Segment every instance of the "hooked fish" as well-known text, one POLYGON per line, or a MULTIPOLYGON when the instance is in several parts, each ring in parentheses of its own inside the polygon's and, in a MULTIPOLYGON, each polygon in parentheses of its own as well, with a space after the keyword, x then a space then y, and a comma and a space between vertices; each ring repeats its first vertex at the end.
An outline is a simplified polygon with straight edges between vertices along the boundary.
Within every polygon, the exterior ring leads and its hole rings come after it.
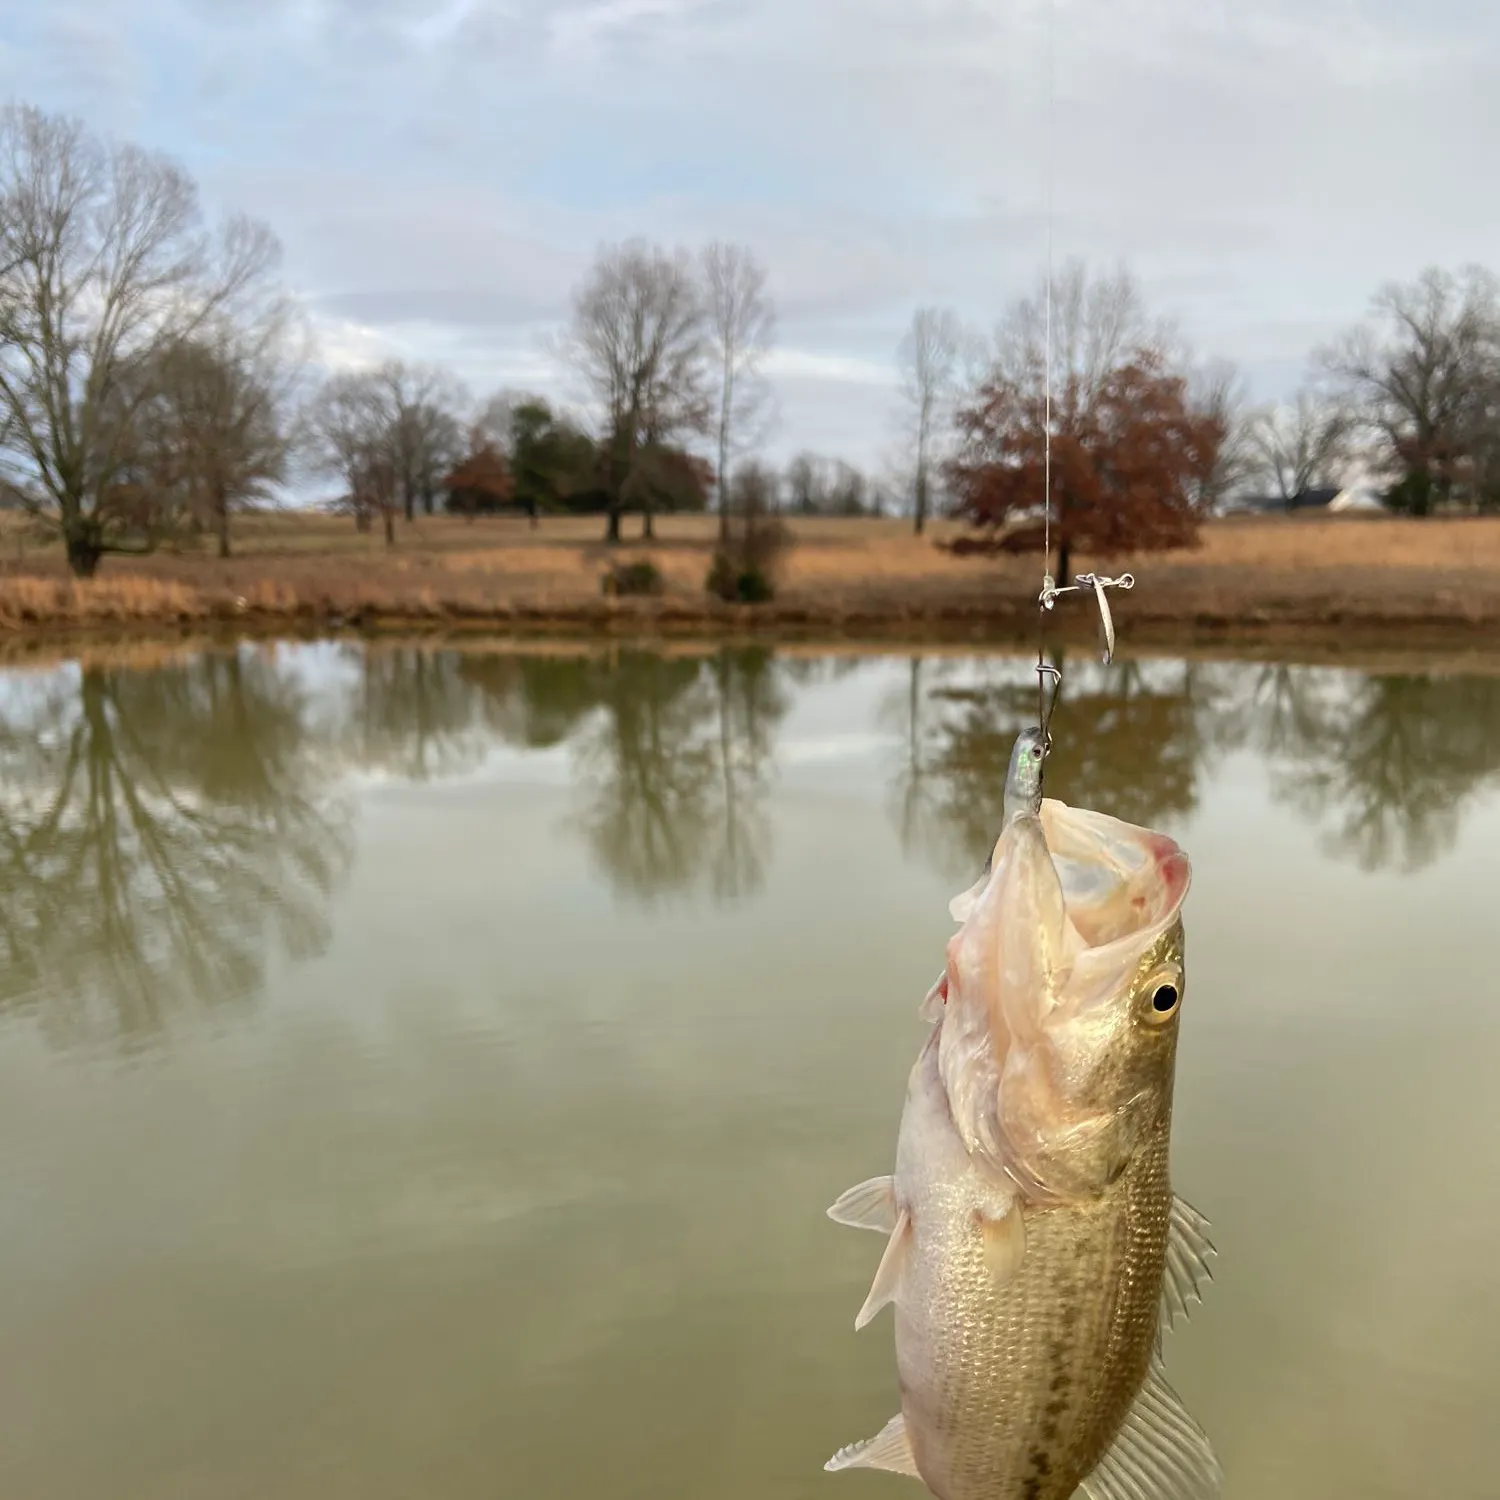
POLYGON ((826 1469, 874 1468, 915 1476, 940 1500, 1200 1500, 1218 1493, 1223 1477, 1210 1441, 1164 1378, 1162 1337, 1199 1297, 1212 1252, 1205 1219, 1171 1190, 1169 1146, 1177 1040, 1184 993, 1183 903, 1191 877, 1188 857, 1170 837, 1042 796, 1045 736, 1029 729, 1017 740, 1007 780, 1004 823, 981 881, 950 904, 960 928, 948 943, 945 970, 921 1008, 934 1025, 910 1074, 893 1173, 850 1188, 827 1212, 836 1222, 889 1236, 856 1329, 893 1303, 901 1411, 874 1437, 838 1451, 826 1469))

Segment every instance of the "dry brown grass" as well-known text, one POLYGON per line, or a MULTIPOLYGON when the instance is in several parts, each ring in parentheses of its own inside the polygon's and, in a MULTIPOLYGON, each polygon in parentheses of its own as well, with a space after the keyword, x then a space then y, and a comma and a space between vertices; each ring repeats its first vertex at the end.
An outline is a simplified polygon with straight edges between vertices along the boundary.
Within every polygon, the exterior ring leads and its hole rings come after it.
MULTIPOLYGON (((14 516, 0 520, 0 631, 232 623, 240 627, 432 624, 698 629, 729 628, 923 632, 991 627, 1032 618, 1040 559, 960 560, 933 544, 958 534, 954 524, 940 522, 921 540, 900 520, 798 519, 778 601, 751 614, 713 601, 703 591, 717 526, 709 517, 664 517, 650 547, 633 538, 616 550, 604 546, 598 518, 552 518, 533 529, 524 518, 424 519, 402 529, 395 550, 341 518, 276 514, 241 521, 234 558, 220 561, 209 548, 107 559, 97 580, 71 581, 56 543, 44 546, 14 516), (606 600, 599 585, 608 562, 649 556, 667 581, 664 596, 654 600, 606 600)), ((1500 518, 1414 521, 1384 518, 1272 518, 1213 522, 1193 550, 1140 557, 1075 559, 1075 567, 1131 568, 1139 583, 1120 611, 1141 627, 1176 631, 1387 623, 1500 631, 1500 518)))

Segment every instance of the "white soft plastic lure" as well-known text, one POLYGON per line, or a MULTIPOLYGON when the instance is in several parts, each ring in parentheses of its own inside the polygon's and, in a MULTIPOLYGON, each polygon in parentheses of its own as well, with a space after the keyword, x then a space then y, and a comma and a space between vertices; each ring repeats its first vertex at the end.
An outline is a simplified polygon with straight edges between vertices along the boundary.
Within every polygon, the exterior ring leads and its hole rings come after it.
POLYGON ((1205 1220, 1171 1191, 1168 1161, 1176 1046, 1184 990, 1182 906, 1189 884, 1189 860, 1176 843, 1160 834, 1040 797, 1040 737, 1031 730, 1017 744, 1007 791, 1006 821, 982 881, 951 904, 960 928, 948 945, 946 970, 923 1004, 934 1027, 910 1075, 893 1174, 846 1191, 828 1212, 837 1222, 886 1234, 886 1247, 856 1329, 893 1303, 901 1410, 876 1437, 841 1450, 825 1467, 886 1469, 918 1478, 942 1500, 1198 1500, 1218 1494, 1222 1476, 1210 1443, 1163 1377, 1161 1336, 1199 1295, 1211 1253, 1205 1220), (1023 778, 1035 750, 1036 784, 1023 778))

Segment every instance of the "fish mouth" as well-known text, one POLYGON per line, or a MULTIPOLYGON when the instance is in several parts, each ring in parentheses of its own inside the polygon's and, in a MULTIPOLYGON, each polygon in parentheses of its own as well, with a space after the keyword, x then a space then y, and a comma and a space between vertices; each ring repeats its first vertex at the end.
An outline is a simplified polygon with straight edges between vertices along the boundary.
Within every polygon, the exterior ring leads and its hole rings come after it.
MULTIPOLYGON (((1101 983, 1113 990, 1178 918, 1192 879, 1189 857, 1170 836, 1050 799, 1042 803, 1039 821, 1061 896, 1071 962, 1067 973, 1055 976, 1059 985, 1054 1004, 1073 1014, 1098 1001, 1101 983)), ((1034 871, 1034 878, 1045 879, 1045 872, 1034 871)))
POLYGON ((1188 891, 1191 874, 1188 856, 1170 836, 1046 798, 1038 815, 1011 818, 996 843, 986 877, 950 905, 953 916, 964 925, 949 943, 949 989, 984 994, 989 1009, 1011 1029, 1029 1030, 1028 1018, 1046 1015, 1063 1005, 1075 1012, 1094 990, 1094 979, 1127 973, 1177 918, 1188 891))
POLYGON ((1064 1033, 1089 1012, 1119 1000, 1147 952, 1177 920, 1190 883, 1190 864, 1184 851, 1168 835, 1045 798, 1038 813, 1009 819, 995 846, 989 875, 951 905, 962 926, 948 944, 948 993, 939 1058, 955 1120, 968 1145, 1002 1160, 1016 1156, 1002 1121, 1019 1102, 1018 1087, 1036 1095, 1030 1104, 1052 1115, 1044 1101, 1064 1033), (1002 1078, 1009 1080, 1010 1100, 1000 1100, 1002 1078))

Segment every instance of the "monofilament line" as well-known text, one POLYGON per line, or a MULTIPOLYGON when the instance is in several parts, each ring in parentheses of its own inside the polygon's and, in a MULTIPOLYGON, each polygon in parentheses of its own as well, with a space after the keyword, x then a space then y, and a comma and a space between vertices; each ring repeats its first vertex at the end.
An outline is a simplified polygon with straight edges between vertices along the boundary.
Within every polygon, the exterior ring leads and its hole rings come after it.
MULTIPOLYGON (((1051 574, 1050 517, 1052 490, 1053 335, 1054 225, 1055 0, 1047 0, 1046 51, 1047 102, 1045 114, 1046 143, 1044 157, 1046 216, 1046 235, 1044 453, 1044 576, 1051 574)), ((1064 586, 1068 580, 1059 578, 1056 583, 1064 586)))
MULTIPOLYGON (((1050 706, 1047 700, 1048 669, 1045 659, 1046 594, 1051 578, 1050 518, 1052 493, 1054 212, 1055 21, 1055 0, 1046 0, 1045 63, 1047 96, 1044 117, 1045 146, 1043 156, 1046 231, 1044 387, 1044 548, 1042 593, 1039 597, 1038 676, 1038 720, 1043 736, 1044 753, 1050 746, 1050 706)), ((1066 587, 1066 579, 1059 579, 1055 583, 1066 587)))

